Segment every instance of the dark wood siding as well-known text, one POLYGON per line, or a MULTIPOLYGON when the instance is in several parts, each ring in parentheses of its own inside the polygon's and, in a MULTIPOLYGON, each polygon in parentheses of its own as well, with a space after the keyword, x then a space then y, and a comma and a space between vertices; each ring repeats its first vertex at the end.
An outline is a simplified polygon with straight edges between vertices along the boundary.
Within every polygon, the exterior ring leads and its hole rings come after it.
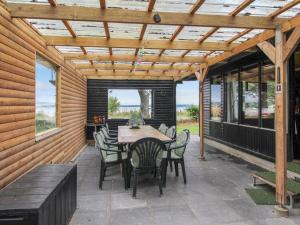
POLYGON ((221 142, 237 148, 239 149, 258 156, 265 159, 273 161, 275 157, 275 131, 273 130, 261 128, 242 125, 234 124, 224 123, 209 121, 209 128, 210 132, 208 137, 221 142))
POLYGON ((210 111, 210 79, 208 78, 207 77, 204 81, 204 133, 205 135, 209 135, 209 129, 210 111))
MULTIPOLYGON (((210 77, 222 74, 225 76, 229 72, 250 64, 257 63, 262 60, 266 60, 266 57, 260 52, 256 53, 246 53, 230 60, 229 63, 211 68, 208 75, 204 82, 204 133, 206 137, 217 141, 255 155, 265 159, 273 161, 275 156, 275 131, 270 129, 266 129, 259 127, 249 126, 238 124, 234 124, 223 122, 210 121, 210 91, 210 77)), ((222 118, 224 121, 226 113, 224 110, 225 103, 224 94, 225 88, 224 79, 223 79, 221 88, 222 98, 221 106, 222 110, 222 118)))
MULTIPOLYGON (((146 123, 155 127, 158 127, 161 123, 165 123, 169 126, 176 125, 176 86, 175 82, 171 81, 158 81, 132 80, 118 80, 120 81, 112 80, 87 80, 87 119, 89 122, 93 120, 93 115, 105 115, 106 119, 108 116, 108 89, 152 89, 153 93, 153 118, 149 119, 146 119, 146 123)), ((117 125, 123 125, 128 121, 125 119, 112 119, 107 121, 111 129, 117 129, 117 125)), ((91 136, 89 133, 88 135, 89 139, 91 136)))

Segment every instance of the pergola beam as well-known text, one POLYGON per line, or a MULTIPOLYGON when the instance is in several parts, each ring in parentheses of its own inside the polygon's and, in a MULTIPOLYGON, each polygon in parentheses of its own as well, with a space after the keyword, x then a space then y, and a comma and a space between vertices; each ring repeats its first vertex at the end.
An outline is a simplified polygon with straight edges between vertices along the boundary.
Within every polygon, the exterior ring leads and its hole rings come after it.
MULTIPOLYGON (((66 60, 85 60, 106 61, 135 61, 138 59, 137 56, 133 55, 122 54, 118 55, 109 55, 90 53, 86 54, 78 53, 65 53, 63 55, 66 60)), ((162 56, 148 55, 144 55, 143 58, 143 62, 156 62, 177 63, 199 63, 204 62, 205 59, 203 57, 189 56, 182 57, 178 56, 162 56)))
POLYGON ((178 79, 178 77, 166 76, 151 76, 151 74, 144 76, 136 76, 132 75, 128 76, 110 75, 106 75, 100 76, 95 75, 87 76, 87 79, 91 79, 106 80, 171 80, 178 79))
POLYGON ((257 45, 264 53, 271 61, 274 65, 275 63, 276 58, 275 55, 275 48, 270 42, 266 41, 262 42, 257 44, 257 45))
POLYGON ((142 76, 161 77, 161 76, 168 77, 180 76, 180 75, 179 71, 162 72, 160 71, 139 71, 119 70, 115 71, 99 70, 96 73, 95 70, 88 70, 86 71, 81 71, 82 74, 88 77, 89 76, 142 76))
POLYGON ((169 64, 165 65, 160 64, 152 65, 143 65, 145 64, 135 66, 131 64, 121 63, 123 64, 114 64, 114 65, 101 63, 92 65, 85 63, 76 63, 74 68, 81 70, 91 69, 110 70, 114 70, 112 69, 119 70, 135 70, 133 69, 140 70, 161 70, 159 71, 168 70, 177 70, 188 71, 199 67, 195 65, 173 65, 169 64))
POLYGON ((297 26, 293 31, 291 34, 284 47, 283 60, 287 60, 291 55, 297 46, 300 41, 300 26, 297 26))
POLYGON ((233 17, 229 15, 217 15, 199 14, 164 12, 158 12, 161 18, 161 22, 157 23, 153 20, 154 12, 130 10, 126 9, 107 9, 103 10, 93 7, 71 6, 59 5, 54 8, 48 5, 36 4, 8 3, 6 5, 10 12, 12 17, 19 18, 44 19, 55 20, 91 21, 98 22, 132 23, 139 24, 145 24, 189 26, 221 27, 236 28, 270 29, 275 29, 275 25, 286 21, 286 19, 271 18, 256 16, 237 16, 233 17))
POLYGON ((211 50, 218 51, 230 51, 232 48, 237 46, 237 44, 230 44, 214 42, 210 42, 198 43, 194 41, 175 41, 171 42, 168 40, 146 40, 142 41, 135 39, 128 39, 110 38, 110 39, 95 37, 77 37, 76 39, 68 37, 56 36, 43 36, 46 41, 47 45, 52 46, 70 46, 99 47, 122 48, 143 48, 141 47, 152 49, 162 49, 185 50, 190 50, 213 51, 211 50))

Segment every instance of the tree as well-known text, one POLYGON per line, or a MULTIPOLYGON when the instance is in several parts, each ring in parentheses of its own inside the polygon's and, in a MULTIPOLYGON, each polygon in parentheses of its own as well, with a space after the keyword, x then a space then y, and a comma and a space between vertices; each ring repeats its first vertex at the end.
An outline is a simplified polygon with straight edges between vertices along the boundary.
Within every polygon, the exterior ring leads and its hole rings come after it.
POLYGON ((189 106, 186 110, 188 112, 188 116, 192 118, 192 119, 196 121, 198 120, 199 112, 199 107, 195 105, 193 105, 189 106))
POLYGON ((116 110, 117 112, 120 106, 120 102, 117 97, 110 96, 108 100, 108 110, 110 114, 112 114, 116 112, 116 110))
POLYGON ((138 92, 140 97, 141 103, 140 108, 141 114, 143 118, 148 118, 152 117, 150 115, 150 104, 151 90, 139 89, 138 92))

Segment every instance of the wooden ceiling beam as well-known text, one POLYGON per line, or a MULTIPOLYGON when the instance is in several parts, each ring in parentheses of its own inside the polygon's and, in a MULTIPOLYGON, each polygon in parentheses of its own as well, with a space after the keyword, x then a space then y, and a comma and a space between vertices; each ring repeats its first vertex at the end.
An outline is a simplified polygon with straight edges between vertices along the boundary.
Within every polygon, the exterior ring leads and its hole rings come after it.
POLYGON ((173 76, 151 76, 151 74, 147 74, 149 75, 141 76, 136 76, 132 75, 128 76, 110 75, 102 75, 104 76, 92 75, 86 76, 88 80, 89 79, 107 80, 178 80, 180 77, 180 75, 172 77, 173 76))
MULTIPOLYGON (((133 70, 134 68, 134 66, 133 65, 124 63, 120 64, 119 63, 114 65, 108 64, 103 64, 101 63, 92 65, 85 63, 76 63, 75 66, 76 69, 83 70, 91 69, 110 70, 114 70, 112 69, 119 70, 133 70)), ((151 65, 139 65, 135 67, 137 71, 138 70, 179 70, 188 71, 196 67, 197 66, 185 65, 174 65, 173 63, 171 64, 164 65, 160 64, 157 64, 153 66, 151 65)))
MULTIPOLYGON (((63 55, 66 60, 84 60, 105 61, 135 61, 137 60, 137 56, 125 54, 121 55, 98 54, 92 53, 85 54, 79 53, 65 53, 63 55)), ((181 63, 200 63, 204 61, 204 58, 202 57, 188 56, 184 57, 176 56, 162 56, 148 55, 144 55, 143 57, 143 61, 146 62, 152 62, 181 63)))
POLYGON ((112 38, 107 40, 106 38, 90 37, 77 37, 76 39, 68 37, 62 36, 43 36, 46 41, 47 45, 52 46, 72 46, 97 47, 120 48, 140 48, 144 47, 146 49, 162 49, 185 50, 191 50, 214 51, 230 51, 232 48, 237 46, 236 44, 232 44, 213 42, 198 43, 194 41, 175 41, 171 42, 168 40, 149 40, 141 41, 137 39, 124 39, 112 38))
POLYGON ((108 9, 102 10, 94 7, 71 6, 59 5, 55 8, 40 4, 9 3, 5 4, 10 12, 12 17, 19 18, 64 20, 87 21, 104 22, 127 23, 145 24, 168 25, 196 26, 217 27, 245 28, 270 29, 275 29, 275 25, 288 20, 283 19, 254 16, 237 16, 233 17, 228 15, 218 15, 198 14, 167 12, 160 12, 161 22, 157 23, 153 20, 154 12, 130 10, 126 9, 108 9))
POLYGON ((163 76, 167 77, 180 76, 180 75, 179 71, 161 72, 163 71, 142 71, 116 70, 115 72, 111 70, 112 71, 104 70, 99 70, 96 72, 93 70, 86 71, 82 70, 81 73, 86 76, 156 76, 158 77, 163 76))

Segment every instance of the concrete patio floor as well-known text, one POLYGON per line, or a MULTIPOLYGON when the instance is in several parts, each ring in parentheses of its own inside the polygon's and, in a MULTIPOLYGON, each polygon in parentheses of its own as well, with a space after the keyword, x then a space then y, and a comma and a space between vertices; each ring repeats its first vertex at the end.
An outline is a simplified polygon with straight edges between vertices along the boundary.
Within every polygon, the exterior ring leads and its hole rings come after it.
POLYGON ((292 210, 290 218, 279 218, 274 211, 274 206, 257 206, 246 193, 244 189, 252 186, 251 173, 260 169, 242 160, 227 155, 211 147, 206 146, 206 155, 207 161, 199 161, 198 156, 198 149, 199 140, 197 136, 193 136, 186 152, 185 159, 187 178, 187 185, 183 184, 181 169, 178 178, 168 170, 167 185, 163 190, 165 194, 160 198, 158 187, 150 176, 142 177, 139 182, 137 193, 137 199, 132 199, 132 189, 125 190, 119 167, 109 169, 103 185, 103 190, 98 190, 99 168, 99 159, 97 151, 92 147, 88 147, 79 156, 77 160, 78 168, 78 190, 77 209, 71 221, 70 225, 170 225, 269 225, 300 225, 300 210, 292 210))

